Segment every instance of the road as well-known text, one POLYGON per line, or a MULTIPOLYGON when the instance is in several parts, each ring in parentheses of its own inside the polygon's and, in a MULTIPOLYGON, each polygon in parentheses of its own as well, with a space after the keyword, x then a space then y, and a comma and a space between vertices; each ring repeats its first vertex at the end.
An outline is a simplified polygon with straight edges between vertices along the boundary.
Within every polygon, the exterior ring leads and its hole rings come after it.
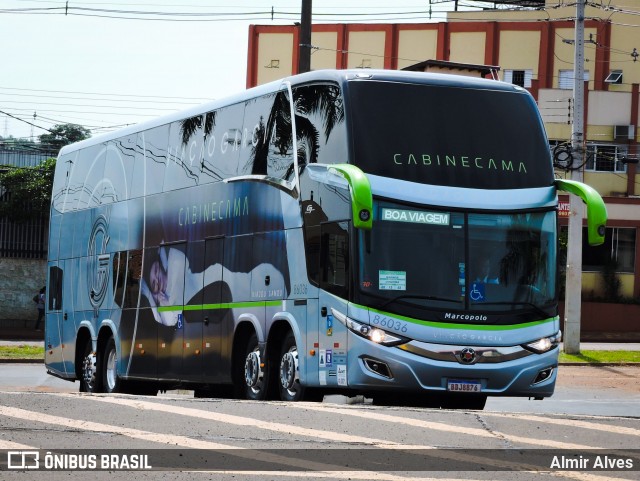
MULTIPOLYGON (((118 471, 119 464, 109 471, 90 472, 92 479, 198 479, 354 479, 408 480, 419 479, 523 480, 544 478, 595 481, 638 478, 640 471, 640 390, 637 367, 589 368, 563 367, 556 397, 541 402, 493 399, 482 412, 383 407, 360 404, 344 404, 344 398, 317 403, 290 403, 195 399, 186 392, 172 392, 156 397, 136 397, 121 395, 89 395, 76 393, 77 385, 42 375, 42 365, 0 365, 0 470, 7 450, 36 449, 42 457, 47 450, 65 450, 65 456, 103 456, 117 449, 117 456, 146 449, 148 464, 158 470, 166 466, 173 471, 118 471), (597 455, 592 449, 618 450, 612 459, 633 463, 632 469, 613 471, 568 471, 558 464, 565 458, 595 464, 597 455), (433 463, 427 472, 412 469, 425 469, 425 459, 433 463), (21 386, 27 378, 35 386, 21 386), (582 414, 572 412, 579 403, 582 414)), ((77 471, 40 471, 29 471, 29 479, 59 480, 88 475, 77 471)), ((23 471, 0 472, 1 479, 25 479, 23 471)))

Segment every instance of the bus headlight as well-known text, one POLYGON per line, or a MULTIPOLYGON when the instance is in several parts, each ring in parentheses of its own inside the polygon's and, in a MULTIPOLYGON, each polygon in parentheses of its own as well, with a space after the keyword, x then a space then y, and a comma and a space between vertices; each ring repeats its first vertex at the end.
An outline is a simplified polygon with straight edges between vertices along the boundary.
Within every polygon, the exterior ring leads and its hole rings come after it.
POLYGON ((361 323, 350 318, 338 311, 332 308, 331 311, 335 319, 339 321, 354 333, 373 342, 387 346, 394 346, 406 343, 410 340, 400 335, 390 333, 381 329, 377 328, 361 323))
POLYGON ((557 347, 561 341, 562 335, 560 330, 555 335, 548 337, 542 338, 534 342, 523 345, 524 348, 531 351, 535 353, 541 354, 549 351, 557 347))

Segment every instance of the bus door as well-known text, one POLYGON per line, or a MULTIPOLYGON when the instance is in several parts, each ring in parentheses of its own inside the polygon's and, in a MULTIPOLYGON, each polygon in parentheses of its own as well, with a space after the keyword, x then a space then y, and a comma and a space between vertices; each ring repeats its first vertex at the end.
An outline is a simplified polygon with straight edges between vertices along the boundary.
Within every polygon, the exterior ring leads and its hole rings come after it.
POLYGON ((47 287, 47 300, 45 326, 45 360, 47 367, 58 374, 62 375, 66 374, 63 363, 61 336, 62 306, 62 289, 64 277, 63 261, 58 262, 50 262, 47 287))
POLYGON ((184 294, 185 272, 190 275, 190 270, 186 255, 186 243, 159 246, 159 248, 148 248, 145 253, 145 272, 149 277, 150 287, 155 308, 155 317, 158 324, 157 339, 157 377, 161 380, 180 380, 182 373, 184 338, 184 294))
POLYGON ((189 242, 186 248, 185 274, 184 283, 184 294, 183 331, 183 348, 182 379, 189 381, 201 381, 203 376, 203 358, 205 351, 203 344, 203 323, 206 316, 203 310, 203 286, 205 251, 205 241, 189 242))
MULTIPOLYGON (((276 314, 283 311, 283 299, 288 298, 288 289, 290 275, 287 257, 286 231, 274 231, 272 232, 255 234, 253 245, 253 267, 251 278, 251 296, 253 302, 264 302, 265 308, 265 333, 269 332, 271 324, 276 314)), ((287 310, 301 327, 302 334, 305 335, 302 327, 306 318, 306 307, 300 303, 299 308, 294 305, 288 306, 287 310)), ((299 350, 304 346, 298 346, 299 350)))
POLYGON ((218 383, 223 381, 223 370, 221 364, 221 347, 232 342, 226 338, 229 329, 223 329, 223 325, 232 323, 232 320, 226 319, 231 316, 231 310, 224 305, 232 301, 229 286, 222 281, 223 273, 224 249, 224 237, 219 237, 206 240, 203 275, 204 285, 202 297, 203 308, 202 313, 202 347, 203 377, 205 382, 218 383))
POLYGON ((124 280, 122 288, 122 309, 119 327, 121 354, 121 365, 117 370, 129 376, 151 379, 156 377, 157 328, 158 324, 151 306, 150 297, 145 287, 147 282, 143 277, 143 249, 133 249, 129 251, 122 251, 118 257, 119 268, 123 269, 124 280))
POLYGON ((317 353, 319 380, 320 386, 347 386, 347 335, 346 328, 334 319, 330 312, 333 307, 346 315, 349 284, 349 255, 348 222, 326 222, 321 225, 320 266, 320 283, 318 323, 318 330, 319 336, 317 353))
MULTIPOLYGON (((58 261, 64 266, 63 270, 66 274, 62 280, 62 287, 61 298, 63 302, 59 319, 63 363, 64 363, 66 374, 71 375, 74 373, 75 365, 76 329, 76 317, 80 318, 82 314, 78 313, 74 316, 75 304, 75 297, 84 294, 81 292, 74 292, 81 286, 85 286, 86 283, 76 281, 76 277, 80 279, 79 272, 79 259, 68 259, 63 261, 58 261)), ((88 316, 93 316, 93 311, 83 313, 88 316)), ((88 298, 89 293, 84 293, 88 298)))

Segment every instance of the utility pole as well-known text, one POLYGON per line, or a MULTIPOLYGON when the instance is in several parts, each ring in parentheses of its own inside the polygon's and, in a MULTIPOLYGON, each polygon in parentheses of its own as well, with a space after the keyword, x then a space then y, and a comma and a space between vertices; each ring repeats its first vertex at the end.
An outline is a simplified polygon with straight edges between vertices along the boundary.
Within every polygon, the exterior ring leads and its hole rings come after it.
MULTIPOLYGON (((582 201, 578 196, 570 194, 570 210, 568 234, 566 279, 564 351, 569 354, 576 354, 580 353, 582 264, 582 224, 585 210, 582 201)), ((582 167, 584 163, 585 149, 584 120, 584 30, 585 0, 577 0, 575 25, 574 62, 574 109, 572 135, 572 147, 573 163, 580 167, 572 170, 571 179, 582 182, 583 178, 582 167)))
POLYGON ((310 65, 311 59, 311 34, 312 12, 312 0, 302 0, 301 15, 299 52, 298 73, 303 73, 311 71, 310 65))

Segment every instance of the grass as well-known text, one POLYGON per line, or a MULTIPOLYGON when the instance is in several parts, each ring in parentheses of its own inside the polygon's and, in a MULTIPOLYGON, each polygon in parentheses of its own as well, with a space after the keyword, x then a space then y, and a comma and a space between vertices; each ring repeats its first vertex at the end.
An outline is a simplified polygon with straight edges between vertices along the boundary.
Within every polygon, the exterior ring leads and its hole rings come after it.
POLYGON ((18 345, 16 346, 0 346, 0 360, 13 359, 44 359, 44 347, 27 345, 18 345))
POLYGON ((578 363, 589 363, 593 364, 604 363, 621 363, 640 362, 640 351, 583 351, 579 354, 575 355, 561 352, 559 362, 578 363))

